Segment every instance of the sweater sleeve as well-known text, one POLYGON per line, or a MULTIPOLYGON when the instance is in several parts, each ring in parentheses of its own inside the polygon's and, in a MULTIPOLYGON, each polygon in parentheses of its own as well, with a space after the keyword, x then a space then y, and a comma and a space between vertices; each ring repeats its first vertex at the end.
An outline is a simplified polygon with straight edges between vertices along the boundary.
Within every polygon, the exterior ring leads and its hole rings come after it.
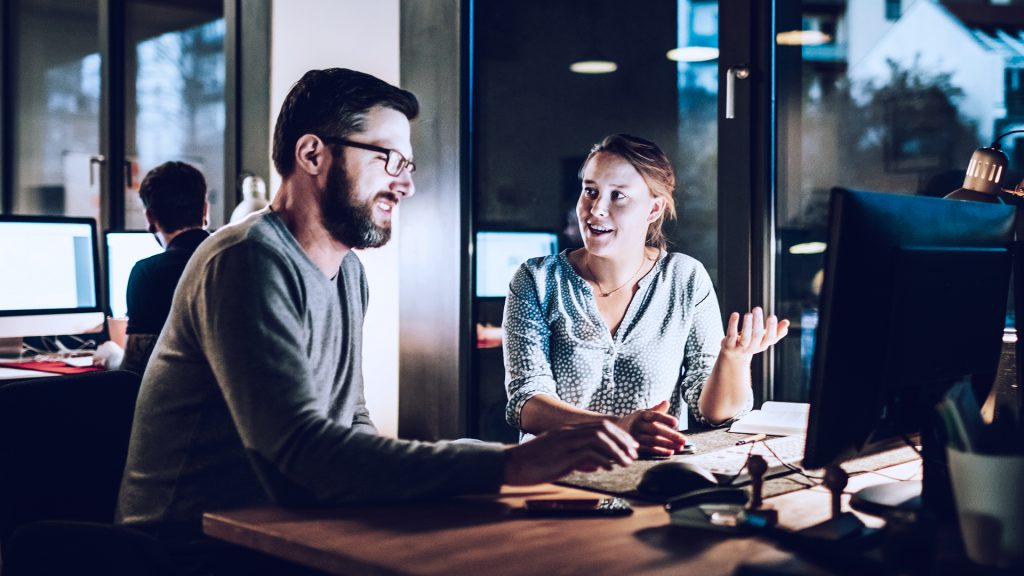
MULTIPOLYGON (((363 374, 361 372, 357 374, 358 382, 358 395, 355 410, 353 415, 352 428, 355 431, 376 435, 378 431, 370 415, 365 399, 363 374)), ((365 276, 360 263, 359 290, 361 300, 363 316, 365 318, 369 304, 369 291, 365 276)))
POLYGON ((272 500, 285 503, 297 500, 333 503, 406 499, 497 491, 501 484, 504 458, 500 448, 484 445, 457 445, 396 440, 367 433, 372 428, 363 400, 352 428, 327 418, 324 399, 319 397, 301 338, 305 295, 295 265, 270 248, 253 243, 235 245, 211 259, 196 291, 191 318, 242 442, 258 476, 272 500))

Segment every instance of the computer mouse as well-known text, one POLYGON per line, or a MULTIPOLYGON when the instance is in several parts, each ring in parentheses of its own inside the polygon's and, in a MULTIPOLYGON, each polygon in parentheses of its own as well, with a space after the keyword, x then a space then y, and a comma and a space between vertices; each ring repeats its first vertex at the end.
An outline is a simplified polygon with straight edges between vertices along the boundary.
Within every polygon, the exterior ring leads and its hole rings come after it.
POLYGON ((719 486, 716 478, 707 470, 695 464, 677 460, 656 464, 644 473, 638 487, 639 493, 650 496, 662 498, 675 496, 701 489, 719 486))

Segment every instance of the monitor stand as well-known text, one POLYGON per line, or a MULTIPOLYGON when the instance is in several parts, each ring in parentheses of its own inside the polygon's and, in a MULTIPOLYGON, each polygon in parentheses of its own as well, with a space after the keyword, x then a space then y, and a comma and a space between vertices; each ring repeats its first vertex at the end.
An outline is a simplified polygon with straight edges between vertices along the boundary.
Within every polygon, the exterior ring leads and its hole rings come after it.
POLYGON ((831 519, 799 531, 801 537, 810 541, 835 542, 859 541, 874 534, 877 530, 869 529, 853 512, 842 512, 841 507, 842 494, 847 485, 849 476, 839 465, 826 466, 823 483, 831 491, 831 519))
MULTIPOLYGON (((926 409, 920 416, 923 425, 920 433, 922 480, 893 481, 863 488, 851 497, 850 504, 854 509, 877 516, 885 517, 893 513, 910 513, 930 519, 950 519, 956 517, 945 452, 946 440, 938 423, 939 415, 934 409, 926 409)), ((936 401, 925 404, 931 407, 936 401)))
POLYGON ((21 358, 23 347, 23 339, 20 337, 4 337, 0 339, 0 360, 17 360, 21 358))
POLYGON ((881 516, 896 510, 911 512, 919 512, 922 507, 922 481, 895 481, 887 483, 864 488, 852 495, 850 502, 851 507, 869 514, 881 516))
POLYGON ((780 534, 780 542, 783 546, 798 552, 809 559, 830 567, 842 566, 846 572, 852 569, 852 573, 864 573, 877 572, 878 565, 862 553, 875 545, 881 530, 868 528, 853 512, 841 512, 841 498, 849 476, 839 465, 833 465, 825 469, 824 483, 831 492, 831 505, 832 517, 828 520, 795 532, 784 532, 780 534))

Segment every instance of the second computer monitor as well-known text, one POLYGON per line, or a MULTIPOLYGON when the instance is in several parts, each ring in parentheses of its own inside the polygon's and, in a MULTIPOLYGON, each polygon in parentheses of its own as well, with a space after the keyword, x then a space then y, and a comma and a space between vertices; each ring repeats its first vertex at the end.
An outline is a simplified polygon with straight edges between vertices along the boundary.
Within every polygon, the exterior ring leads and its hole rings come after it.
POLYGON ((475 296, 480 297, 506 297, 509 284, 516 270, 529 258, 556 254, 558 247, 558 238, 556 234, 544 232, 504 231, 479 231, 476 235, 476 281, 475 296))
POLYGON ((103 317, 99 301, 96 249, 96 225, 93 219, 85 218, 0 215, 0 334, 0 338, 18 338, 28 336, 49 336, 92 332, 102 328, 103 317))
POLYGON ((854 457, 894 447, 918 431, 935 457, 924 456, 928 463, 941 462, 944 446, 935 446, 934 406, 952 383, 970 376, 994 375, 997 367, 1006 312, 1015 211, 1013 206, 833 189, 829 235, 811 387, 811 406, 804 466, 818 467, 840 463, 854 457))
POLYGON ((140 260, 150 257, 163 251, 153 234, 145 231, 125 231, 121 232, 107 232, 105 242, 107 254, 107 290, 110 315, 115 318, 123 318, 127 316, 127 302, 126 298, 128 282, 133 267, 140 260))

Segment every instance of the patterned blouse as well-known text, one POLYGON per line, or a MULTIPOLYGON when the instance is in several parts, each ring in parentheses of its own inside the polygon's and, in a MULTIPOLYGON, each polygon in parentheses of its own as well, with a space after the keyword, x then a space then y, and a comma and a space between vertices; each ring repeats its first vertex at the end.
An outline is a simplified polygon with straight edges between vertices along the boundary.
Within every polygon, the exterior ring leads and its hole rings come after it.
MULTIPOLYGON (((663 252, 651 270, 642 279, 614 338, 599 312, 591 286, 574 270, 565 251, 556 255, 530 259, 520 267, 511 282, 504 313, 504 356, 508 401, 505 415, 508 423, 519 429, 522 406, 535 395, 545 394, 586 410, 620 416, 670 399, 669 413, 679 419, 679 429, 688 428, 688 412, 701 424, 709 424, 699 411, 698 398, 717 358, 724 335, 719 307, 710 277, 701 263, 685 254, 663 252)), ((750 410, 752 400, 736 417, 750 410)))

